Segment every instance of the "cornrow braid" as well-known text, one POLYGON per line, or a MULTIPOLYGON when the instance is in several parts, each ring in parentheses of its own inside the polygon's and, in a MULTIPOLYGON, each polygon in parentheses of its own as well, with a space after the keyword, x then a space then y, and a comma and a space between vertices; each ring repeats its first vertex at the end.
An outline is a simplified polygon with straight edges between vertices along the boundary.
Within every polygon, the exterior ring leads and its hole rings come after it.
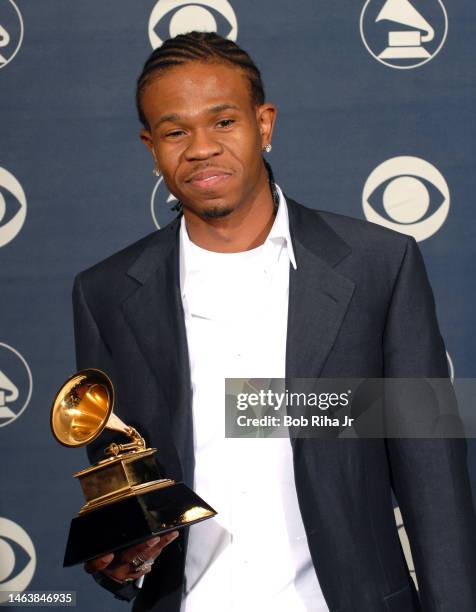
POLYGON ((149 83, 160 73, 175 66, 194 61, 207 62, 226 63, 241 69, 246 75, 249 81, 251 97, 254 104, 259 105, 264 103, 265 99, 264 88, 260 72, 248 53, 231 40, 222 37, 215 32, 203 32, 193 31, 186 34, 181 34, 166 40, 161 46, 154 50, 145 63, 142 72, 137 81, 136 96, 136 103, 139 119, 145 128, 150 129, 142 109, 142 93, 149 83))

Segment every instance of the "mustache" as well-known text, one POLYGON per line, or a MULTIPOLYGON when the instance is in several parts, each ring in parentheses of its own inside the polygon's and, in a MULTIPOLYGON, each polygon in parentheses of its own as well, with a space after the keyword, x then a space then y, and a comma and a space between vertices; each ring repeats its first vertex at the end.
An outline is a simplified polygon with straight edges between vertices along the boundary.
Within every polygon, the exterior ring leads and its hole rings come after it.
POLYGON ((205 163, 207 164, 202 164, 195 166, 191 172, 187 176, 185 179, 185 182, 189 182, 191 180, 197 175, 211 168, 214 171, 219 171, 227 174, 231 174, 234 172, 230 168, 214 164, 215 163, 205 163))

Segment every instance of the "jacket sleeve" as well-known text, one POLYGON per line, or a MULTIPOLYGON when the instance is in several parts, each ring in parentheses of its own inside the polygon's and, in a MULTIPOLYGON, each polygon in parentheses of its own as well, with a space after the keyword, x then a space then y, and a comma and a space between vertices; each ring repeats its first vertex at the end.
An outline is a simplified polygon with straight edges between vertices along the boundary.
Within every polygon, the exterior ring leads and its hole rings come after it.
MULTIPOLYGON (((95 320, 85 297, 80 274, 75 279, 73 290, 73 302, 76 362, 78 370, 88 368, 99 368, 111 376, 113 372, 113 363, 111 354, 101 335, 95 320)), ((133 583, 123 584, 114 581, 101 572, 97 572, 92 576, 98 584, 114 594, 116 598, 129 601, 135 597, 139 589, 133 583)), ((87 450, 89 458, 92 464, 102 458, 102 450, 113 438, 113 434, 106 432, 99 436, 98 441, 88 446, 87 450)))
MULTIPOLYGON (((435 612, 471 612, 476 610, 476 523, 467 466, 467 446, 464 438, 387 438, 386 445, 393 489, 399 503, 410 544, 417 577, 423 610, 435 612)), ((448 378, 448 371, 445 348, 438 327, 433 296, 419 249, 414 239, 409 237, 395 285, 387 317, 384 339, 385 378, 448 378)))

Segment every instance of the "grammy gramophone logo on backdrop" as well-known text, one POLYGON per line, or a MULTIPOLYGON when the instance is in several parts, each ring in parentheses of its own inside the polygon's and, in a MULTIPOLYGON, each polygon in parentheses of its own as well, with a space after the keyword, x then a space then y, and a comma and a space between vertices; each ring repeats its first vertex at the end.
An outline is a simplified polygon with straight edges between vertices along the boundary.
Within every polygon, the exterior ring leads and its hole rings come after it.
POLYGON ((22 43, 24 30, 22 16, 17 6, 13 0, 0 0, 0 69, 6 66, 15 56, 18 52, 22 43))
POLYGON ((151 196, 150 205, 152 218, 156 227, 161 229, 176 217, 177 213, 173 208, 178 202, 177 198, 169 191, 164 181, 162 176, 160 176, 157 181, 153 189, 151 196))
POLYGON ((448 19, 445 7, 441 0, 367 0, 361 13, 360 22, 360 33, 365 46, 371 55, 378 61, 390 67, 400 69, 406 69, 418 67, 434 58, 444 45, 447 36, 448 26, 448 19))
POLYGON ((158 0, 153 9, 149 18, 148 31, 150 43, 154 49, 160 46, 165 39, 194 30, 205 31, 215 31, 224 37, 236 41, 238 29, 236 16, 232 6, 228 0, 200 0, 192 2, 188 0, 177 0, 173 2, 166 0, 158 0))
POLYGON ((0 428, 9 424, 18 418, 28 405, 31 398, 32 390, 32 376, 30 368, 27 362, 20 352, 7 344, 0 342, 0 428))

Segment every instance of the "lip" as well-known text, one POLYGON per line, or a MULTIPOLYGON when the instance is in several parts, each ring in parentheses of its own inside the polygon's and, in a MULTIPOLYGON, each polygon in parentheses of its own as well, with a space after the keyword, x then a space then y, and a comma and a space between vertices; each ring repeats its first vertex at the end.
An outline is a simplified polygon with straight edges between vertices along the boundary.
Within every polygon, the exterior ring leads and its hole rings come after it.
POLYGON ((208 169, 197 173, 191 176, 186 182, 190 183, 195 187, 202 189, 207 189, 215 186, 225 180, 229 178, 231 174, 222 170, 208 169))

